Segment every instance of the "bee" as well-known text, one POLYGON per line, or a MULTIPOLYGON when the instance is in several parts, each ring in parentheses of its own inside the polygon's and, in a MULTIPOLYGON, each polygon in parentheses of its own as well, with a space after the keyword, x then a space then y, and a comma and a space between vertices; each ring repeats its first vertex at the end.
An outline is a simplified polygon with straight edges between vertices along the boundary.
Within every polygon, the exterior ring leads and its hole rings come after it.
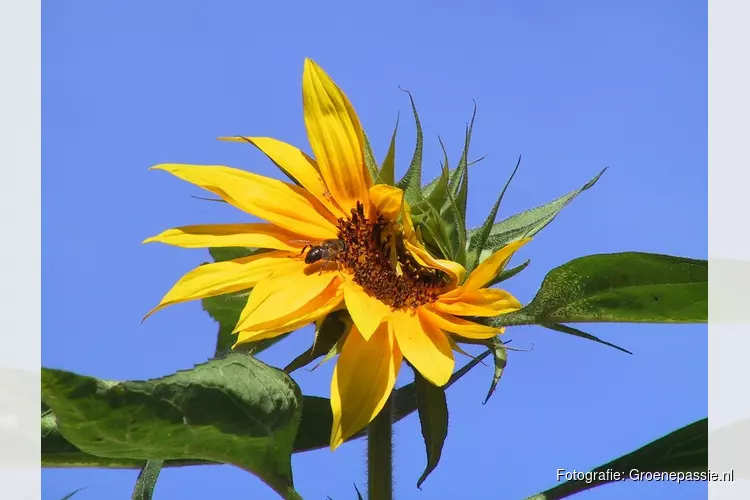
POLYGON ((334 261, 339 269, 339 263, 335 260, 338 254, 346 250, 346 246, 345 242, 339 239, 328 239, 322 241, 318 244, 314 245, 310 242, 304 246, 300 253, 301 256, 309 247, 309 250, 305 256, 304 261, 307 264, 312 264, 324 260, 324 261, 320 268, 319 274, 321 274, 324 267, 330 262, 334 261))

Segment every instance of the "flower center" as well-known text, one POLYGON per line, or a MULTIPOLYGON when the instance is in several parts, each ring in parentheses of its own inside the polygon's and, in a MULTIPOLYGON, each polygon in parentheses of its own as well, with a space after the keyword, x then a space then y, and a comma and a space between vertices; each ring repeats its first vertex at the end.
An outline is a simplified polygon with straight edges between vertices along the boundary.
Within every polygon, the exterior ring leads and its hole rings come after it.
POLYGON ((347 219, 339 219, 339 239, 345 243, 345 249, 337 254, 336 259, 353 274, 353 281, 360 285, 378 299, 396 309, 413 309, 419 306, 436 300, 440 289, 445 283, 447 275, 441 271, 419 265, 404 245, 403 238, 397 225, 387 221, 380 214, 375 221, 365 217, 363 204, 358 203, 356 209, 351 209, 351 217, 347 219))

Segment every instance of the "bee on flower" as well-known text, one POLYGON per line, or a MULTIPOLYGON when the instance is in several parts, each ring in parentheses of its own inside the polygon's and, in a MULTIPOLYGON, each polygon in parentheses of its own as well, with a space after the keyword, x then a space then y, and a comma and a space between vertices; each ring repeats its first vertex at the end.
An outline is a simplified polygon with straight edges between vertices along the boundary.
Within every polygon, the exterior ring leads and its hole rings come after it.
POLYGON ((276 337, 322 319, 334 311, 346 308, 354 323, 344 339, 331 382, 331 403, 334 419, 330 443, 332 450, 364 427, 380 412, 391 393, 404 358, 431 384, 444 386, 454 370, 452 333, 468 339, 489 339, 503 330, 467 319, 497 316, 520 309, 520 303, 507 291, 486 287, 527 239, 509 244, 482 261, 468 276, 462 264, 432 256, 418 237, 402 190, 393 186, 375 183, 365 163, 365 142, 361 124, 348 98, 315 62, 305 60, 303 82, 304 121, 314 158, 288 144, 268 137, 226 137, 221 139, 251 142, 297 183, 293 184, 225 166, 166 164, 154 166, 211 192, 238 209, 266 221, 262 223, 198 225, 173 228, 146 240, 188 248, 221 247, 254 247, 269 251, 233 260, 202 265, 182 277, 151 312, 177 303, 252 289, 235 329, 236 345, 276 337))

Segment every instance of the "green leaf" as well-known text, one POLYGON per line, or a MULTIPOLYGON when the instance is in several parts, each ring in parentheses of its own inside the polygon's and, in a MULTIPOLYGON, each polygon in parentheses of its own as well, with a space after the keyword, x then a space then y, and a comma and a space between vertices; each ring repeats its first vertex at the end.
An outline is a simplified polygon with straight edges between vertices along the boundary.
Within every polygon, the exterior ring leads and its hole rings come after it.
POLYGON ((448 431, 448 411, 445 393, 444 389, 434 385, 422 377, 418 371, 414 370, 414 383, 418 412, 427 455, 427 464, 417 483, 417 487, 421 489, 422 484, 439 463, 443 447, 448 431))
POLYGON ((381 166, 379 177, 380 182, 390 185, 394 185, 395 181, 395 155, 396 137, 398 129, 399 117, 397 116, 396 125, 394 129, 386 156, 381 166))
POLYGON ((490 348, 493 354, 494 360, 494 372, 491 384, 483 404, 486 404, 494 393, 501 377, 507 364, 507 351, 502 342, 498 337, 493 337, 491 340, 491 346, 490 348))
POLYGON ((498 211, 508 187, 516 174, 520 165, 521 155, 519 155, 516 166, 504 186, 492 209, 482 225, 471 238, 469 243, 470 249, 468 253, 468 265, 469 263, 468 273, 479 265, 481 251, 484 250, 488 239, 490 235, 497 216, 498 211))
POLYGON ((494 285, 507 280, 513 277, 518 274, 526 268, 530 263, 530 259, 519 265, 510 269, 506 269, 502 271, 485 286, 490 287, 494 285))
POLYGON ((521 310, 498 316, 490 321, 497 326, 526 325, 530 324, 555 325, 562 323, 607 322, 632 323, 703 323, 707 321, 708 309, 708 261, 666 255, 635 252, 592 255, 575 259, 549 272, 533 300, 521 310))
POLYGON ((613 476, 618 473, 621 479, 631 479, 629 471, 636 470, 642 473, 648 472, 657 473, 682 473, 682 480, 687 480, 689 474, 693 480, 706 480, 708 471, 708 419, 702 419, 677 430, 630 453, 596 468, 591 471, 591 481, 566 481, 526 500, 559 500, 592 488, 613 482, 618 479, 613 476))
POLYGON ((603 340, 595 336, 569 326, 560 324, 554 324, 550 325, 544 325, 546 328, 585 339, 594 341, 614 348, 625 353, 632 355, 632 352, 614 344, 603 340))
POLYGON ((373 180, 376 184, 378 181, 378 170, 377 163, 374 156, 371 145, 367 136, 363 131, 364 143, 364 156, 365 164, 369 171, 373 180))
POLYGON ((164 462, 163 460, 148 460, 139 473, 133 493, 131 497, 132 500, 152 500, 155 487, 164 462))
POLYGON ((298 356, 283 369, 288 373, 290 373, 310 363, 316 359, 329 353, 337 345, 344 335, 351 327, 351 320, 346 310, 341 310, 327 315, 316 330, 314 343, 308 350, 298 356))
POLYGON ((67 494, 59 500, 69 500, 79 492, 85 489, 85 487, 81 487, 83 488, 79 488, 67 494))
MULTIPOLYGON (((480 253, 479 262, 483 261, 493 253, 508 244, 534 235, 543 229, 557 216, 559 212, 581 193, 594 185, 606 170, 605 168, 591 180, 581 187, 547 204, 519 213, 493 225, 483 249, 480 253)), ((479 241, 477 237, 478 229, 473 229, 468 232, 468 248, 469 252, 477 249, 479 241)))
MULTIPOLYGON (((201 299, 203 308, 209 315, 213 319, 219 323, 215 355, 222 355, 228 352, 236 341, 236 334, 232 333, 247 302, 251 289, 243 291, 201 299)), ((258 249, 242 247, 208 248, 215 262, 221 262, 246 257, 267 251, 267 249, 258 249)), ((285 334, 272 338, 239 345, 236 350, 248 351, 255 355, 285 338, 289 334, 285 334)))
MULTIPOLYGON (((42 467, 87 467, 141 469, 144 459, 100 456, 80 449, 65 438, 59 431, 54 415, 51 412, 42 417, 42 467)), ((324 448, 328 447, 333 418, 329 399, 315 396, 303 396, 302 415, 293 447, 295 453, 324 448)), ((395 390, 394 401, 394 421, 399 421, 417 410, 416 392, 414 382, 395 390)), ((220 460, 210 460, 183 457, 176 459, 166 459, 163 467, 179 467, 220 463, 220 460)), ((489 355, 491 351, 485 351, 454 373, 445 388, 448 388, 489 355)), ((367 433, 364 429, 348 440, 359 439, 367 433)))
POLYGON ((144 381, 112 382, 49 368, 42 368, 42 397, 57 419, 60 432, 69 442, 88 454, 107 457, 145 460, 167 460, 192 458, 232 464, 256 475, 284 498, 299 499, 292 482, 291 461, 292 446, 300 420, 301 395, 298 387, 283 371, 270 367, 243 353, 233 353, 166 377, 144 381))
POLYGON ((404 90, 409 96, 416 127, 416 138, 415 149, 410 166, 405 174, 395 185, 403 190, 406 201, 411 206, 417 205, 422 199, 421 183, 422 171, 423 143, 423 133, 417 110, 412 96, 410 92, 404 90))

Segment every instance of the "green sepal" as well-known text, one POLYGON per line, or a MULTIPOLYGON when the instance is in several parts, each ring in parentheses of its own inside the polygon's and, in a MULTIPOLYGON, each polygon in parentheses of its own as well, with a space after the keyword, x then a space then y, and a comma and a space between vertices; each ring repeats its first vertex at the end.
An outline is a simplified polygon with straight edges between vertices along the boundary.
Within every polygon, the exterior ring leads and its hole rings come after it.
POLYGON ((490 387, 483 403, 486 404, 494 393, 507 365, 507 350, 498 336, 496 336, 489 340, 488 347, 493 354, 494 368, 493 376, 490 387))
POLYGON ((471 272, 479 264, 481 251, 485 248, 488 239, 490 235, 503 199, 508 187, 516 174, 520 165, 521 159, 521 155, 519 155, 516 165, 510 176, 506 182, 492 209, 482 225, 469 241, 468 260, 468 265, 467 272, 471 272))
POLYGON ((377 163, 374 156, 371 145, 367 136, 363 130, 364 148, 364 158, 365 164, 375 184, 379 183, 379 176, 377 163))
POLYGON ((437 467, 441 456, 443 447, 448 431, 448 408, 444 388, 435 386, 427 380, 415 369, 414 374, 414 384, 418 411, 422 434, 426 448, 427 462, 425 469, 417 482, 417 487, 421 489, 422 484, 433 470, 437 467))
POLYGON ((466 220, 466 215, 468 196, 468 186, 469 182, 468 173, 468 157, 471 137, 477 110, 475 102, 474 107, 470 123, 466 126, 464 148, 456 168, 451 177, 449 184, 450 190, 463 220, 466 220))
POLYGON ((406 202, 411 206, 418 205, 422 200, 421 180, 422 174, 423 144, 423 133, 415 103, 413 97, 409 91, 404 90, 409 96, 416 127, 416 137, 415 148, 410 165, 403 177, 395 185, 403 190, 406 202))
POLYGON ((470 229, 467 235, 469 252, 479 251, 479 263, 496 251, 510 243, 535 235, 550 223, 557 216, 559 212, 581 193, 594 185, 606 170, 606 167, 592 179, 580 188, 546 204, 514 215, 494 224, 481 251, 478 246, 479 241, 477 236, 479 229, 470 229))
POLYGON ((392 134, 387 152, 380 169, 378 176, 378 182, 393 186, 395 182, 395 159, 396 139, 399 121, 399 116, 397 115, 396 125, 392 134))
POLYGON ((504 269, 494 278, 485 286, 490 287, 507 280, 513 277, 518 274, 526 268, 530 263, 530 259, 528 259, 523 263, 510 269, 504 269))
POLYGON ((331 352, 337 353, 336 347, 351 328, 352 324, 351 318, 346 310, 339 310, 329 314, 317 325, 313 345, 306 351, 298 356, 283 369, 289 374, 296 370, 305 366, 322 356, 327 355, 325 360, 330 359, 331 352))

